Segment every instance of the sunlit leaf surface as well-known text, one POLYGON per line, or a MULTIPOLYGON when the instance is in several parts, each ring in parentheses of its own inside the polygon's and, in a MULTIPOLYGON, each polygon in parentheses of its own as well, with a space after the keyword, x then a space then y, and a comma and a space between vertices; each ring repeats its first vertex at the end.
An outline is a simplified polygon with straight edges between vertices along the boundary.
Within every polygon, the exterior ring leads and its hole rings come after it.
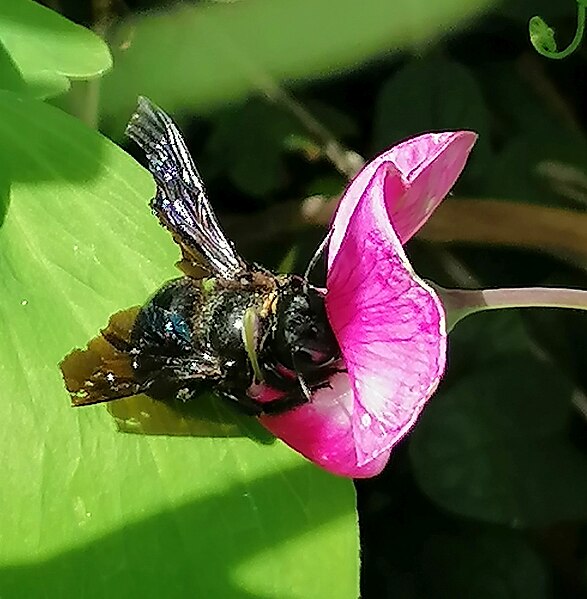
POLYGON ((67 90, 69 86, 69 79, 84 79, 94 77, 103 73, 111 67, 111 57, 106 44, 94 33, 69 21, 57 13, 32 0, 6 0, 0 3, 0 88, 33 94, 38 97, 54 96, 67 90))
POLYGON ((0 228, 0 469, 0 592, 1 596, 46 597, 196 597, 355 598, 358 593, 358 541, 353 484, 321 471, 278 442, 270 443, 250 433, 231 438, 128 434, 118 432, 116 422, 104 406, 71 409, 57 364, 74 346, 81 346, 104 325, 113 311, 140 303, 164 281, 177 274, 173 266, 178 250, 150 213, 147 202, 153 191, 149 175, 113 144, 52 107, 0 93, 0 145, 5 217, 0 228))

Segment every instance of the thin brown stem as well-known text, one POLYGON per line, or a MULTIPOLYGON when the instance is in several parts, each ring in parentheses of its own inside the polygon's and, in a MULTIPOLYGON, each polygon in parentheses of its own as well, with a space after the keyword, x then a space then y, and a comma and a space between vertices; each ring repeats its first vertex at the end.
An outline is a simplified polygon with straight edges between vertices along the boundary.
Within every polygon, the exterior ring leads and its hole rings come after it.
POLYGON ((296 99, 283 88, 266 76, 257 81, 266 98, 288 110, 306 129, 322 147, 324 154, 341 174, 345 175, 349 179, 355 176, 364 164, 364 160, 359 154, 344 147, 328 129, 296 99))
POLYGON ((335 135, 322 123, 301 103, 289 93, 268 73, 253 60, 243 54, 242 49, 236 46, 230 38, 222 32, 218 31, 219 39, 223 52, 229 52, 234 60, 241 65, 259 91, 269 100, 289 111, 315 139, 321 147, 324 154, 341 174, 348 178, 354 177, 364 164, 364 159, 357 153, 344 147, 337 139, 335 135))

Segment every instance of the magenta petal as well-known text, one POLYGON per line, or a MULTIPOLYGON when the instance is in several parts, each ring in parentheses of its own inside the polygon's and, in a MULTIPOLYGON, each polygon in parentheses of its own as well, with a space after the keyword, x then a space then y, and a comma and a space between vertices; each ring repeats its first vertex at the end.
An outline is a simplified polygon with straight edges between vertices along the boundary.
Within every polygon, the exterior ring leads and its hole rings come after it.
POLYGON ((401 196, 405 192, 401 174, 388 161, 379 167, 366 187, 345 229, 345 237, 328 272, 326 304, 330 321, 339 342, 348 374, 334 376, 331 389, 320 390, 313 395, 312 402, 283 415, 262 417, 263 424, 288 444, 311 460, 336 474, 355 477, 374 476, 385 466, 392 448, 408 431, 439 382, 445 366, 446 338, 443 308, 435 292, 419 279, 412 270, 389 220, 385 199, 401 196))
POLYGON ((385 163, 391 163, 400 174, 402 182, 406 190, 405 194, 386 198, 386 207, 397 235, 403 245, 418 231, 453 186, 464 167, 469 154, 477 138, 475 133, 468 131, 428 133, 407 140, 384 152, 367 164, 348 186, 338 206, 333 223, 333 232, 331 237, 329 263, 333 260, 343 239, 347 223, 361 198, 365 188, 378 168, 385 163))
POLYGON ((392 187, 399 188, 399 173, 388 164, 383 164, 377 170, 348 224, 343 242, 328 272, 326 302, 329 318, 340 345, 354 393, 352 421, 358 464, 362 464, 387 451, 405 435, 437 386, 445 367, 446 337, 443 307, 435 292, 414 274, 400 243, 389 221, 386 208, 386 199, 393 196, 392 187))
POLYGON ((314 393, 311 403, 302 406, 294 410, 280 415, 260 417, 261 423, 276 436, 313 462, 337 475, 355 478, 365 478, 375 476, 384 468, 389 458, 390 450, 363 464, 358 464, 352 429, 352 419, 354 395, 351 389, 348 376, 342 373, 334 376, 331 382, 332 388, 320 390, 314 393))

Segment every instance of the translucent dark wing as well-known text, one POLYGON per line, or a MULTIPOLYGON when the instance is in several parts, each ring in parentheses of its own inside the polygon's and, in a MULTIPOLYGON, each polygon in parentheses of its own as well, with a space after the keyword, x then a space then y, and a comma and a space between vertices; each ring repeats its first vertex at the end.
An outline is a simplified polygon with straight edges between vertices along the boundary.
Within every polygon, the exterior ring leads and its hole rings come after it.
POLYGON ((125 132, 144 150, 148 161, 148 167, 158 185, 156 195, 152 202, 152 208, 162 222, 172 233, 189 257, 197 262, 199 254, 204 258, 213 273, 224 278, 231 279, 247 269, 247 265, 236 252, 232 244, 226 237, 220 227, 207 197, 202 180, 191 158, 184 141, 176 125, 167 114, 144 97, 139 97, 137 110, 132 116, 125 132))
POLYGON ((97 338, 91 340, 86 348, 82 350, 76 349, 63 359, 60 365, 66 386, 74 406, 90 405, 136 395, 142 390, 135 380, 131 364, 131 357, 127 350, 129 346, 130 330, 140 307, 135 307, 112 316, 108 325, 97 338))
POLYGON ((174 372, 182 363, 190 362, 185 368, 186 378, 176 380, 179 389, 183 382, 199 379, 204 381, 220 374, 217 361, 206 352, 192 351, 188 357, 156 352, 151 355, 146 351, 142 356, 143 364, 147 364, 152 375, 150 379, 139 384, 135 378, 132 362, 135 357, 132 352, 131 333, 140 308, 137 306, 112 315, 106 328, 102 330, 100 335, 89 342, 86 348, 74 350, 64 358, 60 365, 66 387, 70 394, 72 406, 85 406, 129 397, 143 393, 150 393, 162 380, 169 392, 167 399, 175 399, 175 390, 169 385, 170 371, 174 372))

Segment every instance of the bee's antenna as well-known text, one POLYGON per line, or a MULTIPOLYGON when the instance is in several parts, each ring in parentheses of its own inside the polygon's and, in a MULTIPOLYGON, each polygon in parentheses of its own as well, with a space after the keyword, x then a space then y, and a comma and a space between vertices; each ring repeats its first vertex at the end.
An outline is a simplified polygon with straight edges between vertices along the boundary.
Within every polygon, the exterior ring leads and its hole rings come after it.
POLYGON ((311 272, 316 265, 319 259, 323 253, 328 243, 333 232, 333 228, 331 228, 320 244, 314 254, 310 260, 306 269, 304 273, 304 283, 307 287, 309 276, 311 272))
POLYGON ((300 384, 301 389, 304 394, 309 403, 311 400, 311 393, 309 388, 307 384, 301 375, 301 374, 298 373, 298 380, 300 384))

